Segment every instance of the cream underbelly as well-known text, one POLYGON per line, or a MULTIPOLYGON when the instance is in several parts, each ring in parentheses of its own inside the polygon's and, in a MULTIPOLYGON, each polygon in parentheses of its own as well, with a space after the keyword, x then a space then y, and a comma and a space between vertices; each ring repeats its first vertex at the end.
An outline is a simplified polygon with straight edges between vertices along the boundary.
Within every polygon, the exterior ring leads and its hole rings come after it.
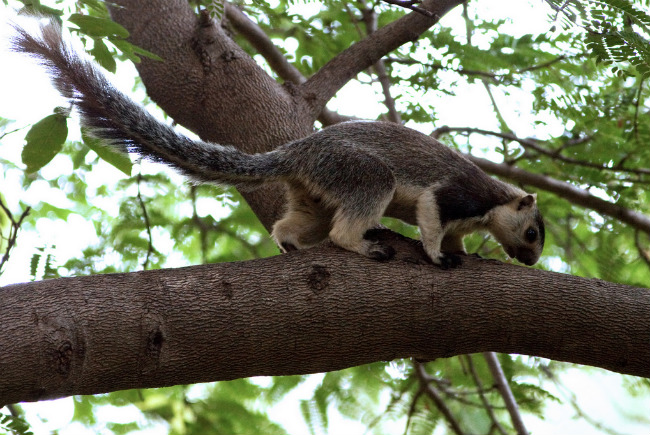
POLYGON ((399 219, 411 225, 417 225, 416 208, 418 200, 424 189, 418 186, 398 186, 395 192, 392 200, 386 210, 385 215, 391 217, 399 219))

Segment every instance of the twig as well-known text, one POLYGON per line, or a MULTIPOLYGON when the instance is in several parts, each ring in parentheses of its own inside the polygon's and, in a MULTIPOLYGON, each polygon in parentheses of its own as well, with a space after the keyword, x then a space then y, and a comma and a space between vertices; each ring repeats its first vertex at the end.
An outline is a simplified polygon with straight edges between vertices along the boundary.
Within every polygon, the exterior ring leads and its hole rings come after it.
POLYGON ((469 159, 486 172, 514 180, 526 185, 533 186, 554 193, 575 205, 591 209, 603 215, 610 216, 635 228, 650 234, 650 217, 594 196, 587 191, 579 188, 567 182, 561 181, 551 177, 526 171, 522 169, 503 163, 496 163, 489 160, 470 155, 466 155, 469 159))
MULTIPOLYGON (((284 54, 274 45, 272 41, 260 27, 246 16, 240 9, 226 1, 226 13, 227 17, 234 27, 264 58, 268 63, 272 70, 276 72, 280 78, 288 82, 298 85, 302 84, 307 80, 298 69, 293 66, 286 58, 284 54)), ((318 118, 323 125, 330 125, 351 120, 354 118, 343 116, 324 107, 318 118)))
POLYGON ((421 0, 382 0, 383 2, 405 8, 419 13, 424 15, 428 17, 433 17, 435 14, 425 9, 415 6, 416 4, 421 3, 421 0))
MULTIPOLYGON (((512 131, 508 126, 506 121, 499 108, 497 104, 492 91, 489 84, 486 80, 482 80, 482 82, 490 100, 502 130, 512 131)), ((504 142, 504 155, 508 156, 507 148, 504 142)))
POLYGON ((496 385, 503 399, 512 421, 514 429, 516 430, 518 435, 528 435, 528 432, 524 424, 517 404, 501 366, 497 358, 496 353, 492 352, 484 352, 483 355, 487 363, 496 385))
POLYGON ((502 435, 507 435, 507 433, 494 414, 494 410, 484 393, 485 393, 482 383, 475 368, 471 355, 465 355, 465 358, 472 377, 478 389, 478 393, 482 403, 489 417, 493 423, 493 425, 502 435))
POLYGON ((622 434, 598 421, 583 411, 577 403, 576 395, 562 384, 558 378, 552 373, 548 367, 542 365, 540 369, 556 386, 557 388, 569 402, 579 418, 583 419, 601 432, 611 435, 619 435, 622 434))
POLYGON ((417 391, 412 400, 411 405, 407 414, 407 418, 404 431, 404 435, 408 435, 408 429, 410 425, 413 414, 414 415, 416 408, 417 403, 420 398, 424 392, 424 388, 422 385, 421 388, 417 391))
POLYGON ((475 133, 485 135, 489 135, 517 142, 527 149, 533 150, 539 153, 564 162, 580 166, 593 168, 601 170, 630 173, 640 175, 650 175, 650 169, 640 168, 629 168, 623 167, 620 163, 611 167, 599 164, 563 156, 560 152, 566 148, 582 144, 592 139, 594 136, 585 136, 575 139, 570 139, 557 150, 550 150, 538 145, 539 140, 528 138, 521 138, 511 133, 498 132, 469 127, 450 127, 444 126, 437 129, 435 138, 439 137, 443 134, 450 132, 475 133))
POLYGON ((197 210, 197 185, 191 185, 190 190, 190 195, 192 206, 192 220, 198 228, 199 232, 199 237, 201 254, 202 264, 207 264, 207 230, 208 228, 204 221, 199 217, 197 210))
POLYGON ((0 139, 2 139, 6 136, 10 134, 14 133, 23 129, 27 127, 28 126, 23 126, 10 131, 4 132, 0 135, 0 139))
POLYGON ((146 207, 143 200, 140 189, 142 180, 142 175, 140 171, 137 176, 137 199, 140 207, 142 211, 146 230, 148 237, 148 247, 146 256, 145 260, 142 265, 143 269, 146 270, 148 266, 150 259, 151 255, 154 250, 153 245, 153 241, 150 223, 146 207))
POLYGON ((461 75, 470 76, 476 76, 488 78, 496 81, 507 78, 511 76, 544 68, 563 60, 586 56, 585 51, 571 55, 562 55, 548 61, 539 64, 516 70, 512 70, 502 73, 494 73, 485 71, 465 69, 461 67, 455 68, 445 67, 441 65, 429 64, 425 64, 419 61, 411 59, 402 59, 394 57, 385 58, 386 62, 403 64, 406 65, 420 64, 428 68, 439 70, 451 71, 461 75))
POLYGON ((640 103, 641 95, 645 79, 646 78, 642 77, 639 82, 638 90, 634 105, 635 107, 633 122, 633 133, 635 138, 637 142, 639 141, 638 122, 639 107, 640 103))
POLYGON ((431 385, 432 379, 425 370, 424 365, 418 362, 414 362, 415 368, 419 379, 422 384, 424 391, 427 395, 433 401, 435 405, 446 420, 453 432, 458 435, 464 435, 464 433, 460 427, 460 425, 442 399, 437 389, 431 385))
MULTIPOLYGON (((411 375, 404 384, 403 388, 399 390, 398 394, 393 396, 383 412, 372 420, 367 426, 364 434, 366 434, 377 424, 378 424, 382 417, 389 413, 402 399, 403 397, 410 388, 415 380, 411 375)), ((414 398, 415 402, 417 399, 417 395, 422 393, 418 392, 414 398)), ((408 421, 407 426, 408 428, 408 421)))
POLYGON ((471 46, 472 44, 472 28, 473 22, 469 19, 468 6, 468 1, 466 0, 463 3, 463 10, 462 15, 465 22, 465 26, 466 34, 467 45, 471 46))
MULTIPOLYGON (((388 110, 388 119, 392 122, 401 124, 402 121, 399 112, 396 110, 395 101, 391 94, 390 88, 391 86, 390 80, 383 59, 379 59, 373 66, 373 68, 381 85, 385 99, 384 103, 388 110)), ((368 36, 377 30, 377 15, 373 7, 362 9, 362 18, 365 24, 368 36)))
POLYGON ((31 207, 27 206, 17 221, 10 210, 5 206, 0 197, 0 207, 10 222, 10 227, 8 236, 5 239, 4 235, 0 234, 0 238, 7 240, 7 246, 0 262, 0 276, 3 272, 3 268, 9 259, 11 251, 15 245, 17 240, 18 232, 24 220, 31 211, 31 207))
POLYGON ((300 91, 307 95, 314 97, 309 101, 313 114, 318 115, 327 102, 346 84, 360 72, 371 66, 388 53, 406 43, 414 40, 421 34, 435 24, 439 18, 458 5, 462 3, 462 0, 424 0, 423 7, 433 12, 433 17, 427 17, 420 14, 408 14, 380 28, 375 32, 341 52, 321 68, 304 83, 300 87, 300 91))
POLYGON ((638 251, 640 256, 645 263, 650 267, 650 249, 646 248, 643 247, 641 241, 640 237, 640 233, 637 229, 637 231, 635 231, 635 245, 638 251))
POLYGON ((237 232, 226 225, 224 221, 215 221, 215 225, 207 225, 203 219, 198 214, 196 206, 197 201, 196 186, 192 186, 190 192, 192 203, 192 210, 193 208, 192 219, 193 223, 198 227, 201 247, 202 264, 206 264, 208 262, 207 255, 207 237, 209 231, 225 234, 235 239, 241 243, 246 250, 250 253, 253 258, 260 258, 260 254, 256 246, 237 234, 237 232))

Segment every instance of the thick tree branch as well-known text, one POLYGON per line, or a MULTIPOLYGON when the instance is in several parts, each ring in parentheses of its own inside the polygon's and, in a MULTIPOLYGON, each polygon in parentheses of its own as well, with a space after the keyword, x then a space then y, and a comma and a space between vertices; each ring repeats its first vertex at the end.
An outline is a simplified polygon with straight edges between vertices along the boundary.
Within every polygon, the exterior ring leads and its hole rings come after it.
POLYGON ((329 371, 382 360, 413 356, 424 360, 485 351, 526 354, 601 367, 628 374, 650 377, 650 290, 466 257, 463 267, 445 272, 431 265, 415 264, 425 256, 420 246, 399 241, 397 260, 380 263, 334 247, 323 247, 261 260, 173 269, 50 280, 2 287, 0 342, 0 404, 118 390, 222 380, 259 375, 283 375, 329 371))
POLYGON ((632 227, 650 234, 650 217, 597 197, 584 190, 574 186, 572 184, 543 175, 529 172, 516 167, 501 163, 497 163, 478 157, 468 155, 468 158, 480 167, 486 172, 510 179, 526 185, 533 186, 554 193, 576 205, 591 209, 603 215, 612 217, 626 223, 632 227))
POLYGON ((310 101, 313 116, 317 116, 325 105, 345 84, 359 73, 374 64, 385 55, 407 42, 415 40, 425 31, 435 24, 438 20, 454 7, 462 3, 462 0, 427 0, 422 3, 423 8, 433 13, 433 17, 427 17, 417 12, 413 12, 379 29, 363 40, 355 44, 335 57, 304 83, 301 86, 305 98, 310 101))

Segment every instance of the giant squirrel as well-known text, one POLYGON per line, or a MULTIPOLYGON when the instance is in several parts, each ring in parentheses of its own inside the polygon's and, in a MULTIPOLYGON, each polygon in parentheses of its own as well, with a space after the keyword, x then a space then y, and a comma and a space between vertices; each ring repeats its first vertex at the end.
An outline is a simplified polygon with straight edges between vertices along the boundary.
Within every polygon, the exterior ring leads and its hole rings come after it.
POLYGON ((349 122, 333 125, 304 138, 283 145, 270 152, 250 155, 231 147, 188 138, 156 119, 142 107, 114 87, 94 62, 80 55, 65 42, 59 24, 51 22, 40 26, 40 31, 33 35, 19 26, 15 26, 14 50, 32 55, 47 67, 56 88, 75 105, 81 114, 83 124, 96 136, 111 144, 156 161, 164 162, 196 181, 232 185, 240 189, 253 189, 267 182, 280 181, 286 183, 288 204, 285 216, 274 224, 272 236, 283 251, 308 248, 328 238, 336 245, 377 260, 389 259, 393 253, 391 247, 363 238, 367 231, 378 225, 382 216, 392 216, 419 227, 424 248, 433 263, 445 268, 460 265, 459 253, 464 253, 463 236, 476 230, 488 230, 501 244, 508 255, 528 265, 536 264, 541 254, 545 239, 544 224, 536 203, 536 196, 489 176, 463 155, 428 136, 397 124, 380 122, 349 122))

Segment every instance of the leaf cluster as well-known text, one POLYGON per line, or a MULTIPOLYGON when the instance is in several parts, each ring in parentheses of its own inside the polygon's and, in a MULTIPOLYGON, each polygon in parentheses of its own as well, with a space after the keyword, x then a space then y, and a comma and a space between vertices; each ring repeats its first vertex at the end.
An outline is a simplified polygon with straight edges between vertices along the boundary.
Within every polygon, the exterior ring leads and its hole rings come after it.
POLYGON ((643 78, 650 77, 650 15, 645 11, 636 7, 630 0, 546 0, 556 12, 556 16, 565 29, 576 26, 584 29, 584 41, 592 56, 598 61, 612 66, 612 71, 618 74, 624 75, 628 65, 632 65, 643 78))
POLYGON ((0 434, 5 435, 33 435, 29 425, 23 418, 19 416, 15 416, 11 414, 5 414, 0 411, 0 434))

